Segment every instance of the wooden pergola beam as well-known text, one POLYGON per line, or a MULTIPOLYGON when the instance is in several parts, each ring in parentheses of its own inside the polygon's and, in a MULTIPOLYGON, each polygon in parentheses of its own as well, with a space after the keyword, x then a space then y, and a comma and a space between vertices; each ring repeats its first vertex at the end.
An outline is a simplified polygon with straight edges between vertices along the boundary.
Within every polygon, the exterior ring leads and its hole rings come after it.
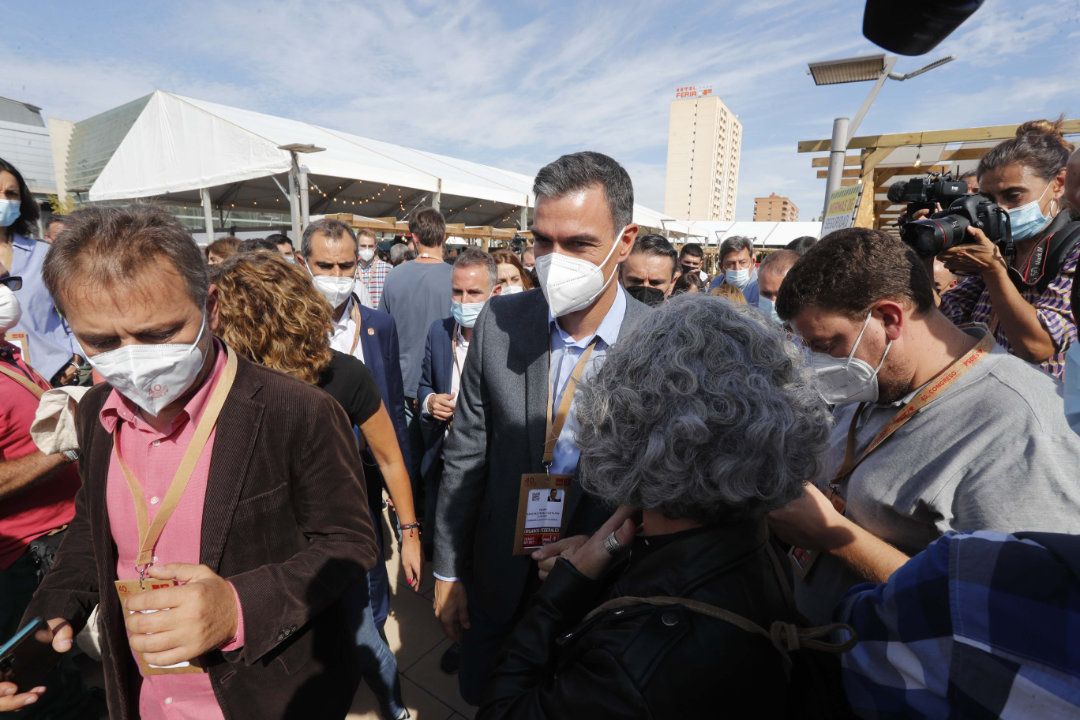
MULTIPOLYGON (((844 169, 842 172, 842 177, 861 177, 861 172, 857 167, 852 169, 844 169)), ((817 179, 822 179, 827 178, 828 172, 827 170, 819 170, 816 174, 817 179)))
MULTIPOLYGON (((907 133, 860 136, 851 139, 848 144, 848 149, 891 148, 920 145, 929 145, 979 141, 999 141, 1014 137, 1018 124, 1011 124, 947 130, 941 130, 907 133)), ((827 152, 831 150, 831 139, 798 141, 798 152, 827 152)), ((1065 135, 1080 134, 1080 119, 1070 119, 1063 122, 1062 131, 1065 135)))
MULTIPOLYGON (((861 159, 859 155, 849 155, 845 157, 845 167, 857 167, 861 165, 861 159)), ((829 157, 817 157, 812 158, 811 167, 828 167, 829 163, 829 157)))

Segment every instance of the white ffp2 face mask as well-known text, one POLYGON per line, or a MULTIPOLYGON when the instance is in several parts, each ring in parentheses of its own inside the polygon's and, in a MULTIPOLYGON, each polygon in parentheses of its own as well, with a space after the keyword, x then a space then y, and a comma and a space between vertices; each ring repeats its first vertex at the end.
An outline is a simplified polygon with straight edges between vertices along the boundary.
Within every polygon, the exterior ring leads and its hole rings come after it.
POLYGON ((878 373, 883 365, 892 345, 892 340, 887 343, 880 362, 876 368, 872 368, 868 363, 854 356, 872 316, 872 312, 867 315, 866 320, 847 358, 836 358, 824 353, 812 352, 812 370, 818 385, 818 389, 825 402, 831 405, 838 405, 861 402, 876 402, 879 396, 878 373))
POLYGON ((0 335, 16 326, 21 318, 21 306, 15 292, 5 285, 0 285, 0 335))
POLYGON ((375 255, 375 250, 372 248, 365 248, 367 247, 359 249, 358 256, 361 261, 367 263, 372 261, 375 255))
POLYGON ((205 312, 199 332, 193 344, 149 344, 129 345, 88 357, 89 362, 113 388, 148 414, 155 417, 166 407, 192 387, 203 365, 204 356, 198 345, 206 329, 205 312))
POLYGON ((613 270, 610 277, 605 278, 603 267, 612 256, 619 245, 627 226, 623 226, 616 235, 612 247, 599 266, 587 260, 553 252, 536 258, 536 269, 541 287, 553 316, 560 317, 587 308, 600 296, 617 273, 613 270))

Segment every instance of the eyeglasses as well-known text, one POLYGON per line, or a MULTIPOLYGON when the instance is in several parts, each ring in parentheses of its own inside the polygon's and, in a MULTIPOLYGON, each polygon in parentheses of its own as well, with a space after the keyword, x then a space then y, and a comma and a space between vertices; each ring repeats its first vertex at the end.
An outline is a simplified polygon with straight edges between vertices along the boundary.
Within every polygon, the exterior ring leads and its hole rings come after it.
POLYGON ((21 276, 14 276, 8 275, 0 278, 0 284, 6 285, 10 289, 13 291, 19 291, 22 287, 22 280, 21 276))

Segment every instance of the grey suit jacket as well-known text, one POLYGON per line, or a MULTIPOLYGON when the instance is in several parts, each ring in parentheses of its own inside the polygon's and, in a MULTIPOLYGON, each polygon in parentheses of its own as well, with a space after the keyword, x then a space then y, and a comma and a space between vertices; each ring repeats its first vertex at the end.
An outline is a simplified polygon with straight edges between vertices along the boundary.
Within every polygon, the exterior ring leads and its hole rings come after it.
MULTIPOLYGON (((453 425, 444 450, 444 469, 439 491, 434 532, 435 557, 434 571, 442 577, 457 577, 468 584, 470 609, 495 622, 510 622, 521 601, 531 565, 530 557, 512 555, 521 474, 544 472, 542 460, 546 420, 547 387, 549 380, 549 324, 547 303, 540 289, 510 296, 492 298, 478 318, 464 367, 453 425)), ((592 533, 604 522, 611 511, 573 484, 567 496, 568 534, 592 533)), ((626 333, 649 308, 629 296, 620 335, 626 333)))

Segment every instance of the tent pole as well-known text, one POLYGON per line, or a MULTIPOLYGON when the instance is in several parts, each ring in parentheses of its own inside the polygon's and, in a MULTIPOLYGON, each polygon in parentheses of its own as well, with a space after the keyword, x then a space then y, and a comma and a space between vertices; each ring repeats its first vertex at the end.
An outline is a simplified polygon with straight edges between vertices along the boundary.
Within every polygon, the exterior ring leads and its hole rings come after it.
POLYGON ((437 188, 436 192, 433 197, 432 207, 436 210, 441 210, 441 204, 442 181, 441 178, 437 180, 437 188))
POLYGON ((289 197, 291 220, 292 239, 294 247, 298 248, 300 245, 301 233, 301 210, 299 205, 298 190, 298 180, 299 170, 297 153, 294 151, 290 151, 291 161, 289 175, 289 197))
POLYGON ((200 195, 204 217, 205 230, 207 235, 207 244, 214 242, 214 228, 212 206, 209 189, 207 188, 201 188, 200 195))
POLYGON ((528 207, 527 203, 522 206, 520 210, 519 229, 523 231, 528 229, 528 207))
POLYGON ((305 230, 309 223, 309 184, 308 175, 306 167, 301 166, 299 169, 298 179, 299 189, 301 221, 301 228, 305 230))

